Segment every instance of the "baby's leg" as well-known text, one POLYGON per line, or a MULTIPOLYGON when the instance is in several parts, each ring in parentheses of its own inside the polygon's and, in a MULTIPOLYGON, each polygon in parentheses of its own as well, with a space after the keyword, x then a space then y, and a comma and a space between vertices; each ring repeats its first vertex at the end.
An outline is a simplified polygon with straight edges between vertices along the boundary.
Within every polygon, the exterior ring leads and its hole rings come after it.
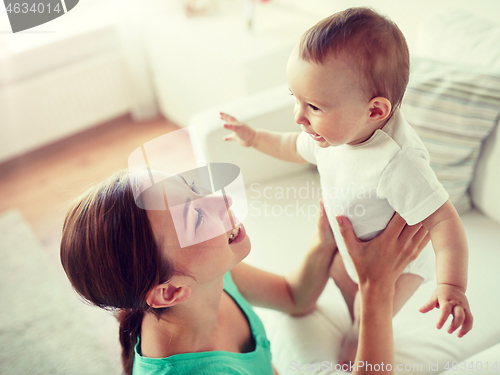
POLYGON ((394 299, 393 304, 393 316, 395 316, 400 310, 408 300, 415 292, 422 283, 423 282, 423 278, 414 274, 408 273, 400 276, 396 282, 395 289, 394 299))
MULTIPOLYGON (((349 364, 349 362, 354 362, 357 350, 359 333, 361 306, 361 301, 359 291, 354 298, 354 322, 350 329, 342 340, 339 358, 339 364, 349 364)), ((403 306, 418 288, 424 280, 421 277, 414 274, 402 274, 396 282, 393 304, 393 317, 397 314, 403 306)))
POLYGON ((352 321, 354 322, 354 305, 355 297, 358 291, 358 287, 356 283, 349 277, 346 270, 341 256, 339 252, 337 252, 334 257, 334 259, 330 271, 330 275, 341 292, 345 300, 351 316, 352 321))

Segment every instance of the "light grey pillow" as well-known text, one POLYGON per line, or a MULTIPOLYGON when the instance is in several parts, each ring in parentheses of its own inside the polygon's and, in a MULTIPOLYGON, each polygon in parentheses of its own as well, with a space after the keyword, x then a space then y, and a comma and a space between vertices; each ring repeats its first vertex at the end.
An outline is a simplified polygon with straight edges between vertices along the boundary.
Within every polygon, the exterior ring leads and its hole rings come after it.
POLYGON ((450 199, 459 213, 467 212, 471 206, 468 190, 474 175, 474 171, 484 139, 490 134, 498 121, 500 113, 500 76, 484 74, 479 71, 425 59, 413 59, 411 65, 410 81, 403 100, 402 110, 406 119, 418 133, 430 153, 432 167, 441 182, 450 195, 450 199))
MULTIPOLYGON (((416 31, 416 39, 412 55, 458 65, 480 68, 489 73, 500 74, 500 20, 496 11, 492 13, 493 20, 463 9, 454 9, 448 6, 429 13, 420 23, 416 31)), ((488 6, 493 6, 500 10, 500 2, 493 2, 488 6)))

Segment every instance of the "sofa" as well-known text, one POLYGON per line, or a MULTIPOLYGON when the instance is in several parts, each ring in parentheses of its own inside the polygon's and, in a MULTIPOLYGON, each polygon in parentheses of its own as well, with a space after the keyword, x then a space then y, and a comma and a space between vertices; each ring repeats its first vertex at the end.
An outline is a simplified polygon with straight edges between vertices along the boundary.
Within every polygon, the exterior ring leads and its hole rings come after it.
MULTIPOLYGON (((428 299, 435 287, 435 280, 423 284, 393 319, 396 369, 398 374, 496 374, 500 373, 500 295, 498 291, 500 284, 500 138, 498 126, 500 111, 500 25, 460 10, 431 14, 422 20, 418 29, 416 47, 412 52, 410 83, 402 108, 408 121, 416 128, 429 149, 432 165, 460 213, 469 243, 469 280, 467 293, 474 318, 474 328, 461 339, 435 327, 438 316, 438 309, 423 315, 416 310, 428 299)), ((240 166, 247 191, 249 211, 244 223, 252 243, 252 250, 246 262, 269 271, 285 274, 299 265, 316 226, 317 204, 319 197, 319 177, 314 167, 283 162, 261 155, 256 150, 243 148, 234 142, 223 142, 224 131, 217 112, 224 111, 255 127, 279 131, 299 130, 293 119, 293 101, 286 86, 280 86, 196 114, 190 118, 189 125, 197 126, 207 162, 231 162, 240 166)), ((273 363, 280 374, 306 373, 323 374, 334 373, 341 339, 351 323, 349 314, 339 290, 330 279, 318 302, 318 308, 310 315, 298 318, 261 308, 256 309, 265 324, 272 347, 273 363)))

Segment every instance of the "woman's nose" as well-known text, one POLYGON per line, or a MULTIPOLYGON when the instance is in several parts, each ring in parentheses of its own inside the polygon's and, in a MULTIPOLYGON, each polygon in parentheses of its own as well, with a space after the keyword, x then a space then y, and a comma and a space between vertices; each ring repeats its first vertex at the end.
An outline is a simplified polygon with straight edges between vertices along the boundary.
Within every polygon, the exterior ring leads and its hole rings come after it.
POLYGON ((225 203, 228 208, 232 206, 233 203, 232 200, 231 196, 227 195, 224 195, 225 199, 225 203))
POLYGON ((228 208, 232 206, 232 200, 231 196, 223 194, 224 195, 213 195, 202 198, 205 201, 206 209, 210 211, 214 214, 216 214, 218 210, 219 211, 227 211, 228 208))

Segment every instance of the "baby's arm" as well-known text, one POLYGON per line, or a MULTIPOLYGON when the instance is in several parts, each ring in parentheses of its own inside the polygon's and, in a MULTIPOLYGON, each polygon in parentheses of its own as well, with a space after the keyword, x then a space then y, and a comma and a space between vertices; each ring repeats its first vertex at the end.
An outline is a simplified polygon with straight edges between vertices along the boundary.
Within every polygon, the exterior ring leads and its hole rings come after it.
POLYGON ((442 327, 451 313, 455 317, 447 331, 451 333, 461 326, 458 336, 462 338, 472 327, 473 319, 465 293, 467 285, 468 253, 467 241, 461 221, 451 202, 447 202, 426 219, 422 223, 429 232, 436 256, 437 287, 428 302, 420 308, 420 312, 427 312, 437 307, 441 312, 437 325, 438 330, 442 327))
POLYGON ((299 154, 296 147, 297 138, 300 132, 291 132, 283 133, 254 129, 247 125, 239 121, 235 118, 225 113, 221 113, 221 119, 225 121, 224 128, 232 131, 233 133, 223 138, 225 141, 232 140, 237 140, 243 147, 252 147, 266 154, 282 160, 298 163, 307 163, 299 154))
POLYGON ((253 305, 274 309, 298 316, 308 314, 315 309, 317 300, 322 292, 329 278, 329 271, 336 249, 336 243, 322 203, 321 203, 317 229, 304 260, 299 268, 285 277, 258 269, 242 262, 235 266, 231 271, 232 278, 241 294, 253 305))

